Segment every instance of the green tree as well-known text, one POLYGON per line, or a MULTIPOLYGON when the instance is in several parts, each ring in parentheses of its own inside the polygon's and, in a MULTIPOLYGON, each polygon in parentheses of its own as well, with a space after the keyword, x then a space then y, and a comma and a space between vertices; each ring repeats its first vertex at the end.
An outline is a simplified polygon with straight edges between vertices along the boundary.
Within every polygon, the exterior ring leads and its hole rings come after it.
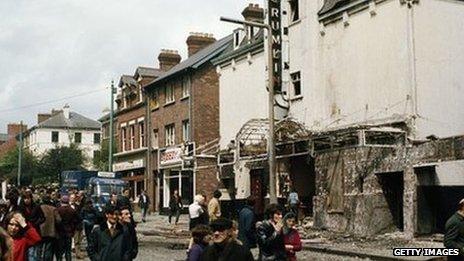
MULTIPOLYGON (((32 153, 25 149, 22 150, 21 175, 21 185, 30 185, 35 177, 40 176, 39 164, 39 160, 32 153)), ((8 180, 12 183, 16 184, 17 180, 18 170, 18 166, 19 148, 16 148, 3 156, 0 160, 0 177, 8 180)))
MULTIPOLYGON (((94 158, 93 159, 93 163, 95 167, 99 170, 103 171, 107 171, 109 170, 108 166, 109 160, 109 139, 103 139, 101 143, 101 150, 96 153, 94 158)), ((113 155, 117 152, 116 148, 117 148, 116 142, 113 142, 113 155)))
POLYGON ((61 172, 67 170, 84 170, 83 166, 86 160, 84 155, 81 149, 75 144, 72 144, 68 147, 61 146, 50 150, 41 158, 40 163, 40 183, 45 182, 50 182, 59 181, 59 177, 61 172))

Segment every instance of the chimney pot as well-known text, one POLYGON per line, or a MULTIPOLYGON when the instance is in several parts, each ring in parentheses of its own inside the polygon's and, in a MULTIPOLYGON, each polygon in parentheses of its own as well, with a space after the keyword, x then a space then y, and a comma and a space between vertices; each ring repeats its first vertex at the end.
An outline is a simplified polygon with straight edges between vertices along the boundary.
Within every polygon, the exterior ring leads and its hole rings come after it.
POLYGON ((259 4, 254 4, 250 3, 242 12, 242 15, 246 21, 250 21, 259 23, 263 23, 264 21, 264 9, 259 6, 259 4))
POLYGON ((68 119, 70 118, 70 108, 68 104, 66 104, 63 108, 63 113, 65 118, 68 119))

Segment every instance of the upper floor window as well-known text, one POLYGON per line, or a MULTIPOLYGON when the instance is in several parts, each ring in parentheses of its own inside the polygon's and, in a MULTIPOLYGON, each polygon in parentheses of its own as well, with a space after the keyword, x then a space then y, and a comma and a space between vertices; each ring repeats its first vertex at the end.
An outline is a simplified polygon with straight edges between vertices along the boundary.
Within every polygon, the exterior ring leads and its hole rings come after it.
POLYGON ((175 126, 174 124, 170 124, 165 126, 165 146, 170 146, 175 144, 175 126))
POLYGON ((131 150, 135 148, 135 125, 133 124, 131 125, 130 126, 130 148, 131 150))
POLYGON ((185 98, 189 96, 189 79, 188 77, 184 77, 182 81, 182 98, 185 98))
POLYGON ((126 151, 126 146, 127 132, 125 127, 121 128, 121 139, 122 151, 126 151))
POLYGON ((100 133, 94 133, 94 144, 100 144, 101 140, 101 137, 100 133))
POLYGON ((190 120, 185 120, 183 121, 182 122, 182 132, 183 142, 185 142, 189 141, 190 130, 189 121, 190 120))
POLYGON ((299 14, 299 0, 291 0, 289 1, 290 7, 290 22, 294 22, 299 20, 300 19, 299 14))
POLYGON ((51 134, 51 141, 55 143, 59 142, 59 132, 57 131, 52 131, 51 134))
POLYGON ((153 132, 151 144, 152 144, 152 148, 154 149, 159 148, 159 140, 158 129, 154 129, 153 132))
POLYGON ((150 109, 155 109, 159 107, 159 91, 160 90, 156 89, 151 93, 150 104, 150 109))
POLYGON ((165 103, 167 104, 175 101, 174 92, 174 86, 171 84, 167 84, 165 88, 165 103))
POLYGON ((74 142, 77 143, 81 143, 82 141, 82 133, 78 132, 76 132, 74 138, 74 142))
POLYGON ((293 95, 294 97, 298 97, 302 95, 301 84, 301 80, 300 73, 299 71, 291 74, 291 79, 293 87, 293 95))
POLYGON ((140 122, 139 123, 139 139, 140 147, 145 147, 145 129, 144 122, 142 121, 140 122))

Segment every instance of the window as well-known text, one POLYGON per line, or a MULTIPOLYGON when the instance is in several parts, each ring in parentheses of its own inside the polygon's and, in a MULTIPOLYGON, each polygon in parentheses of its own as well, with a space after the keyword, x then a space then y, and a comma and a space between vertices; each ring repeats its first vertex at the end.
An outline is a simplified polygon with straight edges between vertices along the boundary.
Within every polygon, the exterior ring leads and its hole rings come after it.
POLYGON ((139 139, 140 147, 145 147, 145 137, 144 133, 145 135, 144 122, 142 121, 140 122, 139 123, 139 139))
POLYGON ((190 127, 189 124, 189 120, 184 120, 182 123, 182 128, 183 142, 189 141, 189 131, 190 127))
POLYGON ((165 104, 167 104, 175 101, 174 94, 174 87, 171 83, 170 85, 167 85, 165 89, 165 96, 166 94, 165 100, 165 104))
POLYGON ((134 149, 135 147, 135 125, 133 124, 134 125, 130 125, 130 150, 134 149))
POLYGON ((290 22, 294 22, 299 20, 299 0, 291 0, 289 1, 290 7, 290 22))
POLYGON ((94 133, 94 144, 100 144, 101 140, 101 137, 100 133, 94 133))
POLYGON ((189 79, 188 77, 184 77, 182 83, 182 98, 185 98, 189 96, 189 79))
POLYGON ((51 141, 55 143, 59 142, 59 132, 55 131, 52 131, 51 134, 51 141))
POLYGON ((253 26, 249 26, 248 29, 248 35, 247 37, 249 42, 253 40, 254 34, 254 28, 253 26))
POLYGON ((78 132, 76 134, 75 132, 74 141, 76 143, 81 143, 82 141, 82 133, 78 132))
POLYGON ((294 97, 298 97, 302 95, 301 85, 300 72, 296 72, 291 74, 291 79, 293 87, 293 95, 294 97))
POLYGON ((170 124, 165 126, 165 146, 170 146, 175 144, 175 126, 174 124, 170 124))
POLYGON ((154 149, 159 148, 159 146, 158 129, 154 129, 153 132, 151 144, 152 144, 152 148, 154 149))
POLYGON ((158 108, 159 106, 159 91, 160 90, 156 89, 152 92, 150 100, 150 109, 153 110, 158 108))
POLYGON ((121 129, 121 139, 122 151, 126 151, 126 141, 127 135, 126 128, 124 127, 122 128, 121 129))
POLYGON ((142 102, 143 102, 143 93, 142 86, 141 84, 137 84, 138 88, 139 103, 142 102))

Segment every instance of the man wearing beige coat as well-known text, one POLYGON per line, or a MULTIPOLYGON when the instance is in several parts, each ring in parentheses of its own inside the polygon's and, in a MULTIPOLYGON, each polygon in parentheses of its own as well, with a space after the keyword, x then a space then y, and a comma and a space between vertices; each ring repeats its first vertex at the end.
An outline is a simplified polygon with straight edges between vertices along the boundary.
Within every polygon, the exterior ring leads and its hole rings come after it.
POLYGON ((222 195, 222 194, 219 190, 215 190, 213 194, 213 198, 209 201, 208 208, 209 220, 210 222, 215 220, 221 217, 221 209, 219 201, 219 199, 222 195))

